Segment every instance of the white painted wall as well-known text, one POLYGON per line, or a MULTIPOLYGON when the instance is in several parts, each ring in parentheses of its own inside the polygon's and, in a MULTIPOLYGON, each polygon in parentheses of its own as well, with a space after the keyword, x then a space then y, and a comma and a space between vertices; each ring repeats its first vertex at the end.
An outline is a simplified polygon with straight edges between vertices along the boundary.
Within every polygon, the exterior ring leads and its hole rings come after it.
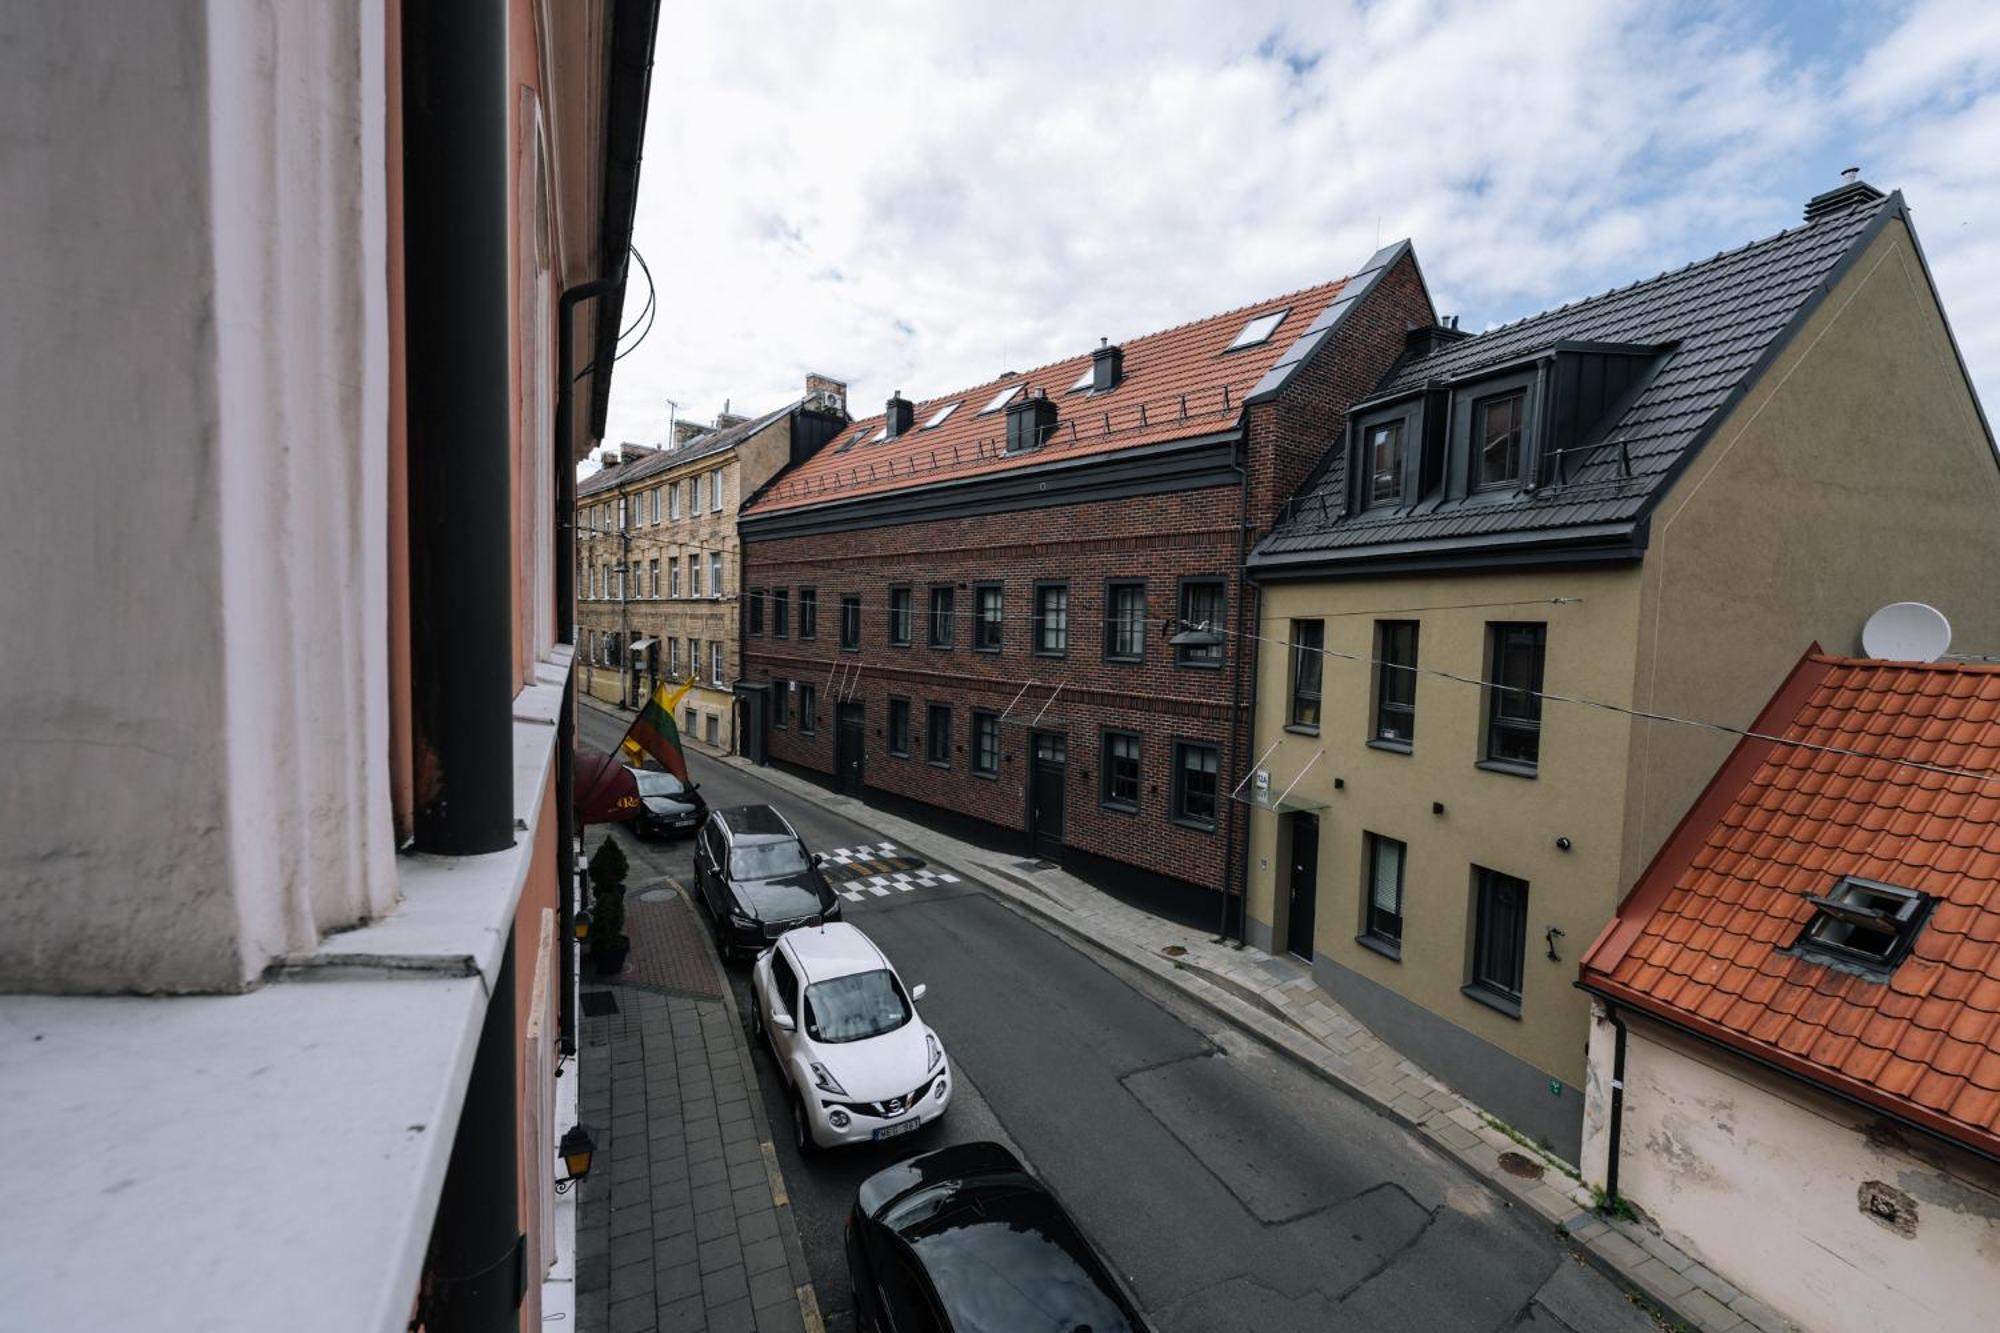
POLYGON ((310 949, 319 932, 384 912, 395 901, 386 766, 386 416, 381 5, 375 0, 337 6, 256 6, 241 0, 10 5, 0 19, 9 77, 0 83, 0 304, 7 326, 0 390, 10 421, 0 457, 0 524, 8 556, 0 616, 0 991, 80 992, 237 990, 277 954, 310 949))
MULTIPOLYGON (((2000 1290, 2000 1167, 1645 1022, 1630 1015, 1620 1160, 1620 1192, 1660 1227, 1665 1236, 1742 1289, 1818 1333, 1873 1333, 1893 1328, 1958 1333, 1992 1329, 2000 1290), (1900 1230, 1863 1209, 1863 1195, 1889 1199, 1906 1225, 1900 1230)), ((1592 1024, 1592 1113, 1586 1123, 1584 1174, 1601 1185, 1607 1136, 1598 1087, 1608 1094, 1612 1047, 1609 1023, 1592 1024)))

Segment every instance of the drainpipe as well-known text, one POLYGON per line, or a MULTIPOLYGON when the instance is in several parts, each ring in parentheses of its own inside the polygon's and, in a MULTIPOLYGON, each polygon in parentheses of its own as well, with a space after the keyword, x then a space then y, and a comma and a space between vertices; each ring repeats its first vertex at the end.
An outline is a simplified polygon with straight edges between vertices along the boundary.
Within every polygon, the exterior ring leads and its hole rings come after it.
POLYGON ((1604 1002, 1607 1018, 1615 1030, 1613 1067, 1611 1086, 1611 1104, 1605 1190, 1607 1205, 1618 1202, 1618 1184, 1627 1040, 1627 1028, 1615 1005, 1606 998, 1604 1002))
MULTIPOLYGON (((1217 784, 1219 796, 1223 778, 1234 774, 1238 755, 1238 741, 1245 724, 1243 713, 1243 670, 1246 639, 1242 622, 1249 598, 1247 581, 1243 574, 1247 553, 1249 480, 1247 462, 1250 426, 1247 407, 1239 415, 1241 434, 1239 456, 1235 465, 1239 475, 1238 547, 1235 566, 1238 587, 1235 650, 1229 657, 1231 673, 1230 716, 1225 766, 1217 784)), ((1247 908, 1247 863, 1238 877, 1238 801, 1230 797, 1225 817, 1224 878, 1218 940, 1228 942, 1231 901, 1230 880, 1240 878, 1244 884, 1243 905, 1238 912, 1237 945, 1244 943, 1247 908)), ((1247 861, 1248 838, 1243 839, 1243 849, 1247 861)))

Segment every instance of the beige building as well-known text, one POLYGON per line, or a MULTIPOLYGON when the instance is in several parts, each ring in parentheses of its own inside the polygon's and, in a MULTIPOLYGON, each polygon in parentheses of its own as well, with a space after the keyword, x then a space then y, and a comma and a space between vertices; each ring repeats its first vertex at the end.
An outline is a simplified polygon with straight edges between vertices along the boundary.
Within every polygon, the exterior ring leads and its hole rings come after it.
POLYGON ((2000 642, 2000 467, 1901 201, 1853 181, 1811 201, 1807 225, 1673 273, 1468 338, 1452 328, 1413 331, 1411 356, 1349 417, 1342 445, 1248 562, 1261 589, 1253 771, 1239 775, 1252 818, 1246 934, 1251 943, 1310 959, 1316 980, 1359 1017, 1474 1100, 1574 1160, 1580 1145, 1589 1003, 1574 986, 1575 961, 1729 749, 1731 734, 1641 713, 1743 727, 1808 645, 1851 653, 1866 616, 1888 602, 1917 598, 1942 608, 1974 651, 2000 642))
POLYGON ((737 746, 733 687, 740 674, 740 573, 737 513, 779 470, 810 455, 847 424, 844 383, 809 373, 802 399, 752 419, 722 413, 709 428, 681 422, 671 445, 660 450, 624 446, 618 461, 579 484, 576 515, 579 679, 585 691, 604 702, 637 707, 660 680, 695 679, 678 718, 683 737, 712 748, 733 751, 737 746))
POLYGON ((1732 1285, 1819 1333, 1860 1333, 1903 1328, 1965 1333, 1991 1328, 2000 1254, 2000 781, 2000 666, 1845 659, 1812 654, 1798 664, 1584 957, 1580 982, 1594 1000, 1583 1175, 1732 1285))

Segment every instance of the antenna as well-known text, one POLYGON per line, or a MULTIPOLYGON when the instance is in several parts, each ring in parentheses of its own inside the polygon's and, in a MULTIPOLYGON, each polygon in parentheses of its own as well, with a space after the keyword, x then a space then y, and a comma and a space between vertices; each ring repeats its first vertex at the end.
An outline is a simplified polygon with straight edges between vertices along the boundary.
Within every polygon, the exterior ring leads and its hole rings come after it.
POLYGON ((1869 657, 1888 661, 1933 662, 1943 655, 1950 645, 1951 631, 1948 620, 1936 608, 1920 602, 1907 601, 1888 604, 1871 615, 1861 631, 1863 652, 1869 657))

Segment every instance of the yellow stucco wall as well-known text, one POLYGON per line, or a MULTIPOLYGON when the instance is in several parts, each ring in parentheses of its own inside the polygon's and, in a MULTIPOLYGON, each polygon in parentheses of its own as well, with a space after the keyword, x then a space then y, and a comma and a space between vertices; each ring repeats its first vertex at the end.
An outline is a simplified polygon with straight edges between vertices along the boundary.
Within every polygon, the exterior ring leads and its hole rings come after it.
MULTIPOLYGON (((2000 653, 2000 474, 1905 228, 1893 221, 1853 267, 1656 509, 1645 563, 1636 696, 1647 710, 1747 725, 1795 662, 1815 639, 1830 653, 1860 654, 1859 632, 1869 613, 1894 600, 1935 604, 1954 624, 1954 651, 2000 653)), ((1620 871, 1621 882, 1632 882, 1733 745, 1733 737, 1665 724, 1638 725, 1628 812, 1633 830, 1620 871)))
MULTIPOLYGON (((1265 763, 1275 792, 1324 749, 1293 794, 1321 804, 1314 953, 1351 969, 1571 1085, 1581 1082, 1587 1003, 1572 986, 1576 957, 1615 907, 1629 722, 1617 714, 1550 702, 1544 709, 1539 776, 1527 778, 1476 768, 1484 740, 1484 697, 1477 687, 1429 675, 1418 679, 1415 745, 1409 755, 1371 749, 1372 674, 1363 664, 1329 657, 1324 667, 1322 725, 1316 738, 1284 730, 1290 700, 1289 655, 1277 642, 1259 645, 1256 752, 1280 740, 1265 763), (1521 1017, 1510 1017, 1460 993, 1469 978, 1475 864, 1527 880, 1529 926, 1521 1017), (1369 831, 1407 843, 1402 959, 1393 961, 1355 942, 1363 924, 1363 835, 1369 831), (1561 928, 1560 961, 1548 960, 1542 934, 1551 925, 1561 928)), ((1546 690, 1619 703, 1630 701, 1639 573, 1627 568, 1270 585, 1263 594, 1260 633, 1288 641, 1292 619, 1324 618, 1328 652, 1372 656, 1375 618, 1419 620, 1419 666, 1478 679, 1484 674, 1488 622, 1543 621, 1547 624, 1546 690)), ((1270 926, 1281 949, 1287 928, 1288 855, 1277 816, 1258 809, 1251 820, 1249 915, 1270 926)))

